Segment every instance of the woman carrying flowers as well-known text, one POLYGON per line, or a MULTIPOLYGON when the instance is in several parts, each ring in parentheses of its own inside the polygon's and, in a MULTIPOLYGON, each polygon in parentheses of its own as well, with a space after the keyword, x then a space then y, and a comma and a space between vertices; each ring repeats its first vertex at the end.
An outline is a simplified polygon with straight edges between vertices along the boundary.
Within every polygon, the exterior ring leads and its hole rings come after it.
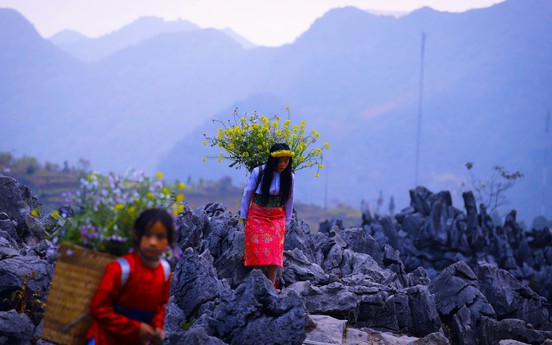
POLYGON ((283 256, 285 229, 286 225, 290 223, 292 215, 293 204, 294 175, 292 171, 292 161, 294 153, 286 143, 277 143, 271 147, 266 164, 253 169, 243 192, 240 214, 245 223, 245 238, 244 261, 245 266, 253 266, 262 269, 276 288, 276 277, 278 267, 283 267, 283 256))

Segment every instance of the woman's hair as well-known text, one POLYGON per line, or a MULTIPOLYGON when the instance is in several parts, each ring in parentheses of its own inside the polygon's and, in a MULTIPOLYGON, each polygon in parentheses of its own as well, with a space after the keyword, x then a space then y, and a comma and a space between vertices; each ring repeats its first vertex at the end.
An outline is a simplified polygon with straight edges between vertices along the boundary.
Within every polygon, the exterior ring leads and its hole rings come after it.
POLYGON ((172 217, 167 211, 163 209, 154 208, 152 209, 148 209, 142 212, 136 220, 134 224, 134 228, 136 233, 136 245, 140 245, 139 244, 145 232, 151 228, 155 223, 159 221, 163 225, 167 232, 167 239, 170 246, 174 242, 175 234, 175 229, 174 222, 172 217))
MULTIPOLYGON (((273 157, 269 153, 265 168, 261 173, 259 177, 262 181, 261 188, 261 203, 264 207, 268 204, 269 192, 275 170, 277 167, 279 162, 279 158, 273 157)), ((284 205, 291 196, 292 182, 292 174, 291 170, 292 164, 292 159, 290 156, 288 165, 284 171, 280 173, 280 205, 284 205)), ((275 143, 270 149, 270 153, 281 150, 290 150, 290 147, 285 143, 275 143)))

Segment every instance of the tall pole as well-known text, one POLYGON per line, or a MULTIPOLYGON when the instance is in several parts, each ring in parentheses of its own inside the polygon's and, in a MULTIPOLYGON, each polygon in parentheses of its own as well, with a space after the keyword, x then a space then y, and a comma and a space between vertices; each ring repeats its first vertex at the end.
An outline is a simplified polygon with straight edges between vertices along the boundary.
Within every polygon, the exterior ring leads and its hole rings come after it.
POLYGON ((422 111, 423 91, 424 70, 425 48, 425 44, 426 36, 425 32, 422 32, 421 37, 421 61, 420 68, 419 91, 418 114, 417 128, 416 145, 415 175, 415 187, 417 187, 419 183, 419 174, 420 152, 421 130, 422 111))

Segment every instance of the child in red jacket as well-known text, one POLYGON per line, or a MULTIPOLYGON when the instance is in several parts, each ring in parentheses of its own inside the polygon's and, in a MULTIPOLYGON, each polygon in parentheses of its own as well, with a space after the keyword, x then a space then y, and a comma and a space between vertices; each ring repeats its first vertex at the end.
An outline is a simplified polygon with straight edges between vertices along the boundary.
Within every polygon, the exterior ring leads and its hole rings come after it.
POLYGON ((116 345, 129 344, 160 343, 165 337, 163 329, 165 314, 165 306, 168 302, 169 296, 171 275, 168 263, 159 258, 173 242, 175 231, 173 220, 171 216, 167 211, 160 209, 150 209, 141 213, 134 225, 136 250, 111 263, 106 267, 104 275, 91 302, 90 311, 95 320, 92 326, 87 333, 88 344, 101 345, 116 345))

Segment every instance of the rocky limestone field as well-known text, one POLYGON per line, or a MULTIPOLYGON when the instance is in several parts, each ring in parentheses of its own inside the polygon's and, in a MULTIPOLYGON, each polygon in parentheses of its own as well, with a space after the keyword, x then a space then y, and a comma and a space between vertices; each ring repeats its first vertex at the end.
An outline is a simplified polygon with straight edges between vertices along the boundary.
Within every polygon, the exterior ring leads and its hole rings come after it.
MULTIPOLYGON (((552 294, 552 231, 547 228, 540 231, 524 231, 518 224, 513 210, 501 226, 495 226, 483 207, 477 207, 472 193, 464 193, 464 210, 454 208, 449 192, 434 193, 422 187, 410 191, 410 205, 392 218, 364 213, 358 227, 344 228, 339 220, 326 221, 316 233, 296 213, 286 232, 283 269, 277 274, 281 291, 277 293, 261 272, 244 267, 242 262, 244 235, 243 223, 222 204, 214 202, 195 209, 187 209, 176 217, 178 244, 184 253, 174 265, 170 302, 167 308, 165 344, 496 344, 552 344, 551 298, 552 294)), ((45 225, 22 211, 39 207, 40 203, 31 190, 11 177, 0 176, 0 344, 51 344, 40 338, 43 322, 41 301, 46 299, 57 257, 57 246, 47 239, 45 225), (28 301, 32 312, 20 313, 20 306, 14 306, 12 296, 23 289, 35 299, 28 301)))

